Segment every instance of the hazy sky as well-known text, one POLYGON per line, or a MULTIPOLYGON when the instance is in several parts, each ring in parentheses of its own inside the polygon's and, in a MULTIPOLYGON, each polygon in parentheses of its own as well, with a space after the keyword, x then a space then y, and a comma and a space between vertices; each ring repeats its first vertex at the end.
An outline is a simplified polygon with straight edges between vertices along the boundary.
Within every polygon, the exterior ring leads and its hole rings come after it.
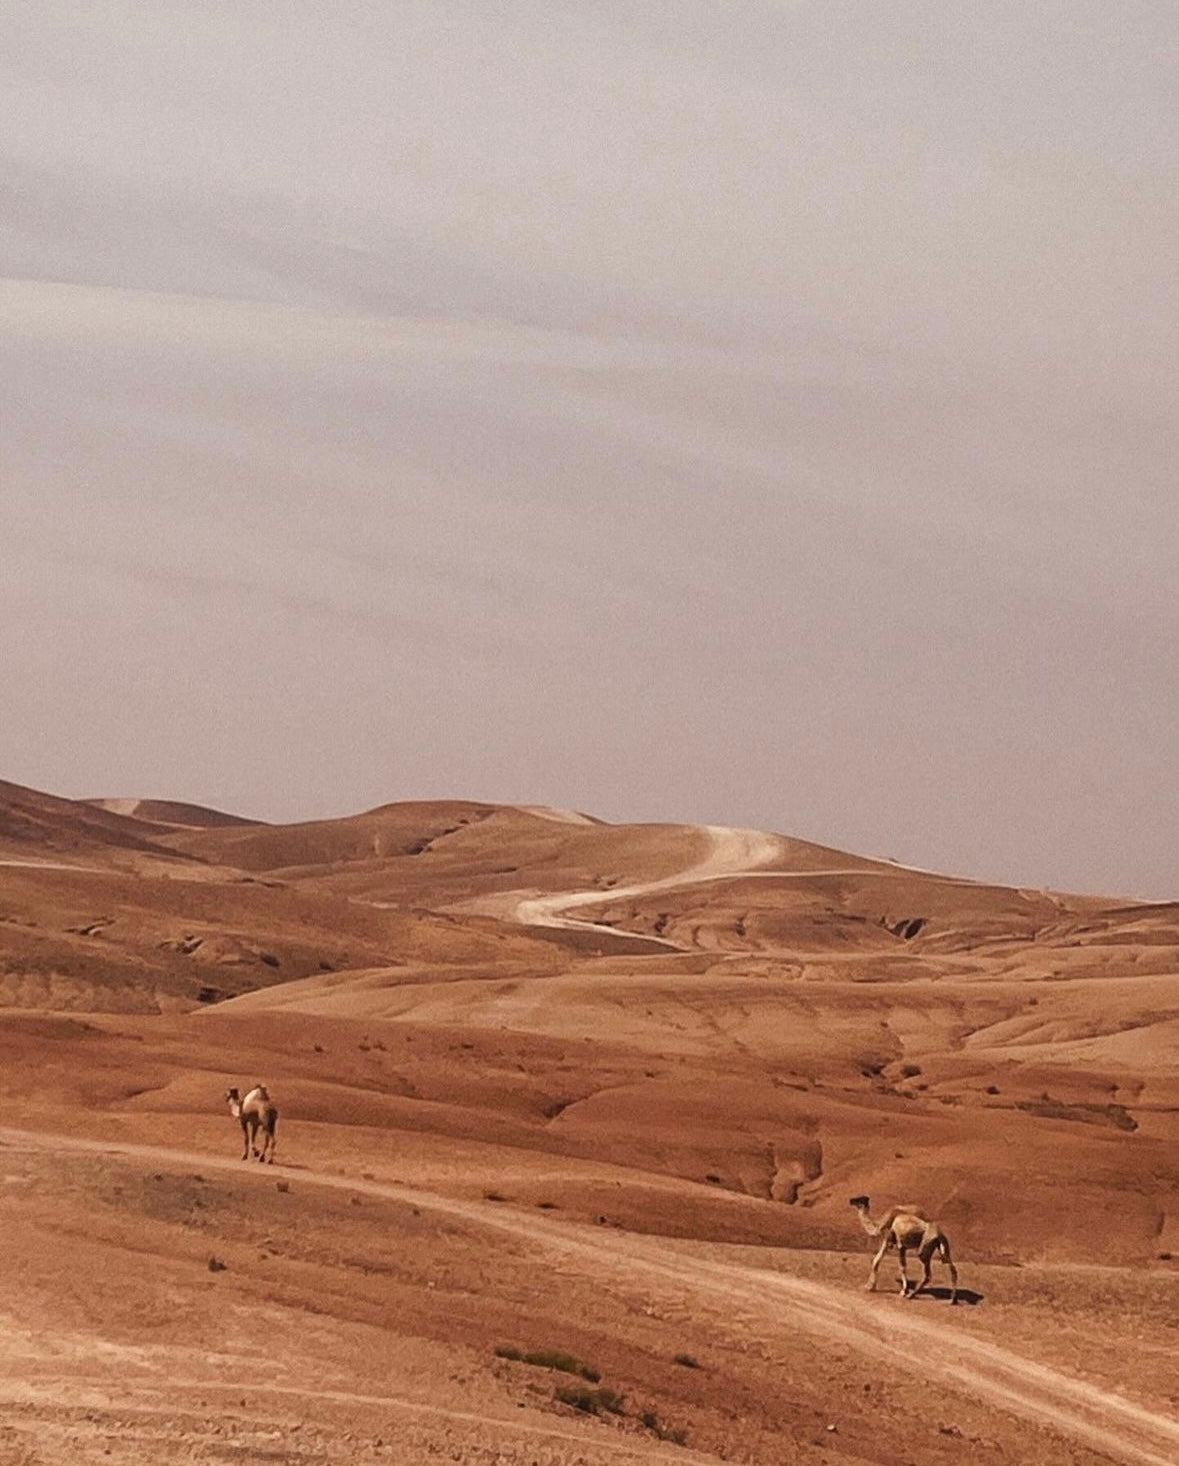
POLYGON ((3 0, 0 25, 0 776, 64 794, 174 796, 280 820, 339 814, 398 798, 458 797, 578 806, 605 817, 751 824, 965 874, 1126 894, 1179 896, 1179 425, 1176 414, 1179 8, 1153 0, 366 0, 3 0))

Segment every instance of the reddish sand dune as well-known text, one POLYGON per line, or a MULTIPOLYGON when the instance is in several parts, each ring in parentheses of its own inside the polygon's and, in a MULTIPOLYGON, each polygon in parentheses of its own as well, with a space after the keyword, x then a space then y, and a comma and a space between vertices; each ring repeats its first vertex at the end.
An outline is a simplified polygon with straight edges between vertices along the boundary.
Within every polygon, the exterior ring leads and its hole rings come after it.
POLYGON ((571 812, 462 803, 392 805, 347 819, 287 827, 244 824, 156 802, 79 803, 0 786, 0 1098, 0 1207, 10 1278, 0 1318, 0 1461, 462 1460, 477 1461, 795 1460, 810 1463, 1176 1461, 1179 1073, 1179 910, 968 883, 758 832, 682 826, 608 826, 571 812), (954 1239, 966 1305, 861 1292, 871 1248, 846 1203, 858 1192, 927 1206, 954 1239), (277 1168, 242 1167, 223 1089, 263 1079, 280 1105, 277 1168), (561 1353, 594 1367, 596 1383, 552 1367, 561 1353))

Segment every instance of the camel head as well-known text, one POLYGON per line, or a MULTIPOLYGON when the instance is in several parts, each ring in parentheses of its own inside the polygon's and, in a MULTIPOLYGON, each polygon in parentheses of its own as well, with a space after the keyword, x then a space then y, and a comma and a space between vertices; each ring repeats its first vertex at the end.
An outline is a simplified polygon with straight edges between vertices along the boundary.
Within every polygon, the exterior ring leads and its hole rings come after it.
MULTIPOLYGON (((850 1198, 849 1204, 856 1212, 862 1227, 870 1236, 879 1236, 883 1230, 884 1224, 873 1221, 870 1215, 870 1198, 866 1195, 850 1198)), ((891 1213, 885 1221, 891 1220, 891 1213)))
POLYGON ((225 1099, 232 1103, 241 1101, 239 1091, 235 1086, 227 1089, 225 1095, 225 1099))
POLYGON ((872 1219, 870 1213, 870 1199, 866 1194, 850 1198, 849 1204, 856 1213, 862 1227, 870 1235, 877 1235, 879 1229, 877 1225, 872 1219))

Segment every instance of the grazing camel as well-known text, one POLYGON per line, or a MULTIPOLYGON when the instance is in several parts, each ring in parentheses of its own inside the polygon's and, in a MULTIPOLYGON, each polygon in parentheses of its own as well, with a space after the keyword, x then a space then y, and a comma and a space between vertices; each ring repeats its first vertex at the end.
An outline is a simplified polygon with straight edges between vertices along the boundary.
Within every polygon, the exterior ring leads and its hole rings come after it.
POLYGON ((932 1260, 936 1257, 948 1267, 951 1281, 951 1304, 957 1304, 958 1280, 948 1238, 937 1223, 930 1220, 916 1207, 907 1205, 893 1207, 878 1221, 873 1221, 869 1214, 869 1197, 860 1196, 851 1199, 850 1204, 859 1216, 861 1224, 868 1235, 882 1239, 872 1263, 869 1281, 865 1286, 865 1291, 874 1291, 879 1267, 886 1253, 895 1246, 899 1255, 901 1296, 913 1298, 930 1284, 932 1260), (915 1249, 923 1267, 923 1276, 914 1288, 907 1271, 907 1253, 915 1249))
POLYGON ((237 1087, 227 1089, 226 1096, 231 1115, 238 1120, 242 1128, 244 1149, 242 1159, 247 1160, 251 1154, 260 1162, 273 1163, 274 1157, 278 1112, 265 1087, 259 1083, 242 1098, 237 1087), (257 1138, 260 1127, 264 1133, 260 1149, 257 1138))

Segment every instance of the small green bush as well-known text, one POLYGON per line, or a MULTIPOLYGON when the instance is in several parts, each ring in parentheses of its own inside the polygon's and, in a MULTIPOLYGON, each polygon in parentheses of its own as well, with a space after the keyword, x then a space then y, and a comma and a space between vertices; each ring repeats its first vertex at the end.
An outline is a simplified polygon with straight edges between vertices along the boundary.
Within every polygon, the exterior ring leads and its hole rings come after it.
POLYGON ((599 1382, 601 1377, 599 1372, 571 1355, 560 1351, 547 1350, 537 1351, 524 1351, 511 1346, 499 1346, 494 1351, 497 1357, 527 1364, 532 1366, 550 1369, 577 1376, 595 1384, 599 1382))
POLYGON ((655 1411, 644 1411, 640 1417, 642 1425, 656 1436, 659 1440, 682 1446, 686 1445, 687 1439, 686 1431, 681 1428, 672 1428, 663 1423, 655 1411))
POLYGON ((591 1389, 585 1386, 562 1386, 555 1391, 555 1398, 562 1403, 569 1405, 584 1413, 599 1415, 605 1413, 620 1415, 624 1414, 624 1397, 610 1388, 591 1389))

